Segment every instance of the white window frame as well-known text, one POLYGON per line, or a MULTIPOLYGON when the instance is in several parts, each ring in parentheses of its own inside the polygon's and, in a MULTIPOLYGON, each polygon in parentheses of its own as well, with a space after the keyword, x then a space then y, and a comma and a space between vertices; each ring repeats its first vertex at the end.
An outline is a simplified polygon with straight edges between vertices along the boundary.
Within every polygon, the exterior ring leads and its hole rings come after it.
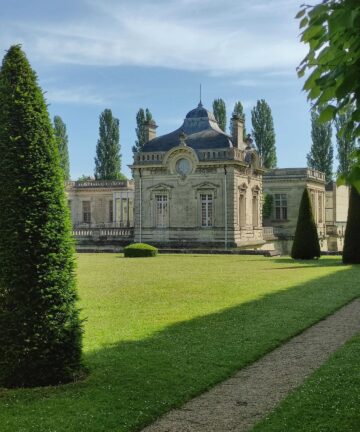
POLYGON ((279 194, 274 194, 274 219, 277 221, 284 221, 288 220, 288 198, 286 193, 277 193, 279 194))
POLYGON ((83 223, 87 224, 91 224, 91 215, 91 201, 89 200, 85 200, 83 201, 82 202, 82 217, 83 223), (88 210, 85 210, 85 205, 87 205, 89 206, 88 210))
POLYGON ((200 192, 200 224, 201 228, 212 228, 214 224, 214 197, 213 193, 205 192, 200 192))
POLYGON ((155 217, 155 227, 158 228, 162 229, 164 228, 168 228, 169 222, 169 198, 168 194, 160 193, 156 193, 154 197, 154 203, 155 207, 154 211, 155 217))

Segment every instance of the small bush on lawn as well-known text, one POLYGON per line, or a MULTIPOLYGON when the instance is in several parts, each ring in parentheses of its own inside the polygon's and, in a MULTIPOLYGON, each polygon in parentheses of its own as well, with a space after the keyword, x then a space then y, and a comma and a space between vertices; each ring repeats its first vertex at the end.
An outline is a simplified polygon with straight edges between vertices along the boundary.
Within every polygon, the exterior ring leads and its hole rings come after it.
POLYGON ((157 255, 158 251, 159 250, 155 247, 144 243, 136 243, 128 245, 124 249, 124 256, 127 257, 154 257, 157 255))

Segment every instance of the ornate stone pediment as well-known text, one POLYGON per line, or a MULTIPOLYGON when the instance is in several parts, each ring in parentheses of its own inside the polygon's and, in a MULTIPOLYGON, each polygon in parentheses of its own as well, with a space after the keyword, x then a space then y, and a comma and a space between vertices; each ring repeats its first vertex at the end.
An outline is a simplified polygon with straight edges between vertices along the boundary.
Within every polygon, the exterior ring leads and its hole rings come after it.
POLYGON ((148 187, 147 189, 151 191, 168 190, 170 190, 175 187, 174 186, 169 184, 163 183, 158 183, 158 184, 148 187))
POLYGON ((197 194, 202 191, 213 191, 214 193, 214 197, 216 197, 218 188, 221 187, 219 186, 221 185, 210 182, 203 182, 199 184, 194 186, 195 194, 195 198, 197 194))
POLYGON ((147 190, 149 191, 151 199, 153 199, 153 198, 156 193, 160 193, 167 194, 169 197, 170 199, 172 190, 175 187, 171 185, 164 183, 158 183, 158 184, 148 187, 147 190))

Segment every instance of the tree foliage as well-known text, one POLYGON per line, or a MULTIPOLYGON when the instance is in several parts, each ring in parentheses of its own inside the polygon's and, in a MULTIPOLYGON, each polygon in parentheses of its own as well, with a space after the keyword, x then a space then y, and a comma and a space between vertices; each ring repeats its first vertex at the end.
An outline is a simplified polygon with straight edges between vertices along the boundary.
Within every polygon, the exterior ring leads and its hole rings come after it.
POLYGON ((271 217, 273 209, 273 195, 266 193, 264 193, 263 198, 263 203, 262 214, 264 219, 268 219, 271 217))
POLYGON ((152 115, 148 108, 144 109, 140 108, 136 115, 136 122, 137 126, 135 130, 137 139, 136 138, 135 144, 132 149, 134 153, 137 152, 142 151, 144 145, 146 141, 145 126, 146 122, 148 122, 153 119, 152 115))
POLYGON ((353 162, 353 154, 356 148, 356 139, 352 135, 348 133, 342 132, 345 125, 349 120, 352 113, 350 110, 341 114, 338 114, 335 119, 335 123, 337 146, 337 155, 339 163, 337 171, 338 175, 349 176, 353 162))
POLYGON ((106 109, 99 115, 99 137, 96 150, 95 165, 95 178, 98 180, 115 180, 123 178, 121 171, 121 161, 119 137, 119 120, 112 115, 112 111, 110 109, 106 109))
POLYGON ((14 45, 6 52, 0 71, 0 275, 0 387, 42 386, 67 382, 76 378, 81 370, 81 350, 82 328, 76 303, 77 298, 74 274, 74 251, 69 213, 67 207, 58 151, 51 122, 41 88, 37 85, 37 78, 20 46, 14 45))
POLYGON ((223 99, 219 98, 220 99, 215 99, 213 102, 213 113, 218 124, 221 129, 225 132, 226 128, 227 119, 226 114, 226 107, 225 103, 223 99))
MULTIPOLYGON (((244 121, 243 139, 245 143, 247 133, 246 135, 245 119, 245 115, 242 103, 239 101, 237 101, 234 106, 234 107, 232 115, 236 115, 243 119, 244 121)), ((230 134, 232 134, 233 130, 232 120, 230 120, 230 134)))
POLYGON ((317 230, 315 223, 308 190, 305 188, 300 204, 297 224, 291 254, 292 259, 312 259, 320 257, 320 248, 317 230))
MULTIPOLYGON (((308 94, 308 98, 318 106, 320 111, 320 121, 329 121, 334 119, 337 115, 345 112, 351 107, 353 112, 345 121, 340 132, 352 137, 352 139, 360 136, 360 39, 359 35, 360 25, 360 5, 359 0, 325 0, 315 6, 303 5, 296 18, 300 19, 300 28, 303 29, 301 39, 310 49, 298 68, 298 73, 300 77, 309 72, 304 87, 308 94)), ((342 181, 352 184, 360 191, 360 153, 354 157, 354 163, 348 175, 342 177, 342 181)))
POLYGON ((360 222, 360 195, 355 187, 351 187, 349 204, 347 224, 346 226, 345 235, 343 254, 343 264, 360 264, 360 228, 359 230, 360 222))
POLYGON ((333 147, 331 139, 332 133, 331 122, 323 123, 319 122, 319 115, 316 110, 312 110, 311 115, 311 130, 312 144, 310 152, 307 156, 308 165, 309 167, 325 173, 326 182, 330 182, 332 178, 333 162, 333 147))
POLYGON ((68 137, 65 123, 62 120, 60 116, 54 116, 54 128, 55 138, 59 152, 60 159, 60 163, 64 176, 64 180, 69 180, 70 176, 69 151, 68 153, 68 137))
POLYGON ((270 107, 264 99, 258 100, 256 105, 251 111, 253 134, 258 152, 262 159, 264 167, 270 169, 276 167, 277 161, 275 139, 275 134, 272 115, 270 107))

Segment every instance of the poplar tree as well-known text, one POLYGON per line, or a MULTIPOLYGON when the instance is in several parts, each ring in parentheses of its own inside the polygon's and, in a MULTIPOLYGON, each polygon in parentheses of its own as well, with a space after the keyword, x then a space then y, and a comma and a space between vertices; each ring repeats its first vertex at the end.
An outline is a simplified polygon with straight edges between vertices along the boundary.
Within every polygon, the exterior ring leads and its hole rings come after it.
MULTIPOLYGON (((243 118, 244 122, 243 139, 245 143, 245 141, 247 136, 246 132, 245 121, 245 116, 243 106, 241 102, 239 101, 235 103, 233 111, 232 116, 236 115, 240 117, 241 118, 243 118)), ((234 133, 233 132, 233 127, 232 120, 230 120, 230 134, 234 133)))
POLYGON ((119 137, 119 120, 112 115, 112 111, 110 109, 106 109, 99 115, 99 137, 96 148, 95 167, 95 179, 100 180, 114 180, 121 179, 124 177, 121 173, 121 161, 119 137))
POLYGON ((63 171, 64 176, 64 180, 69 180, 70 176, 69 154, 68 149, 68 137, 65 123, 62 120, 60 116, 54 116, 54 128, 55 138, 57 145, 59 153, 60 159, 60 164, 63 171))
POLYGON ((52 125, 42 91, 37 82, 37 78, 20 46, 15 44, 6 52, 0 71, 0 275, 0 387, 31 387, 64 383, 76 379, 81 371, 82 326, 76 304, 77 297, 74 273, 74 247, 70 230, 71 226, 65 195, 63 177, 52 125))
POLYGON ((219 98, 220 99, 215 99, 213 102, 213 113, 218 124, 221 129, 222 129, 225 133, 227 120, 226 115, 226 107, 225 103, 223 99, 219 98))
POLYGON ((305 187, 300 204, 298 217, 294 240, 291 253, 291 257, 294 259, 310 259, 319 258, 321 254, 316 224, 314 220, 313 211, 308 190, 305 187))
POLYGON ((337 145, 337 156, 339 163, 337 171, 337 175, 349 175, 352 166, 354 162, 352 156, 353 153, 356 148, 356 139, 345 126, 349 122, 352 115, 353 110, 351 110, 344 113, 338 114, 335 120, 336 137, 337 145))
POLYGON ((274 126, 273 119, 270 107, 264 99, 256 101, 258 102, 251 112, 253 134, 258 152, 262 160, 263 166, 268 169, 275 168, 277 163, 274 126))
POLYGON ((307 156, 308 165, 309 167, 325 173, 326 182, 332 181, 333 157, 333 147, 331 139, 332 133, 331 123, 321 123, 319 120, 319 114, 315 109, 311 113, 311 130, 312 144, 310 152, 307 156))
POLYGON ((140 108, 136 115, 136 122, 137 126, 135 130, 137 139, 136 138, 135 144, 132 149, 134 154, 135 153, 141 151, 142 151, 144 145, 146 141, 145 127, 145 123, 148 122, 153 119, 152 115, 148 108, 144 109, 140 108))

